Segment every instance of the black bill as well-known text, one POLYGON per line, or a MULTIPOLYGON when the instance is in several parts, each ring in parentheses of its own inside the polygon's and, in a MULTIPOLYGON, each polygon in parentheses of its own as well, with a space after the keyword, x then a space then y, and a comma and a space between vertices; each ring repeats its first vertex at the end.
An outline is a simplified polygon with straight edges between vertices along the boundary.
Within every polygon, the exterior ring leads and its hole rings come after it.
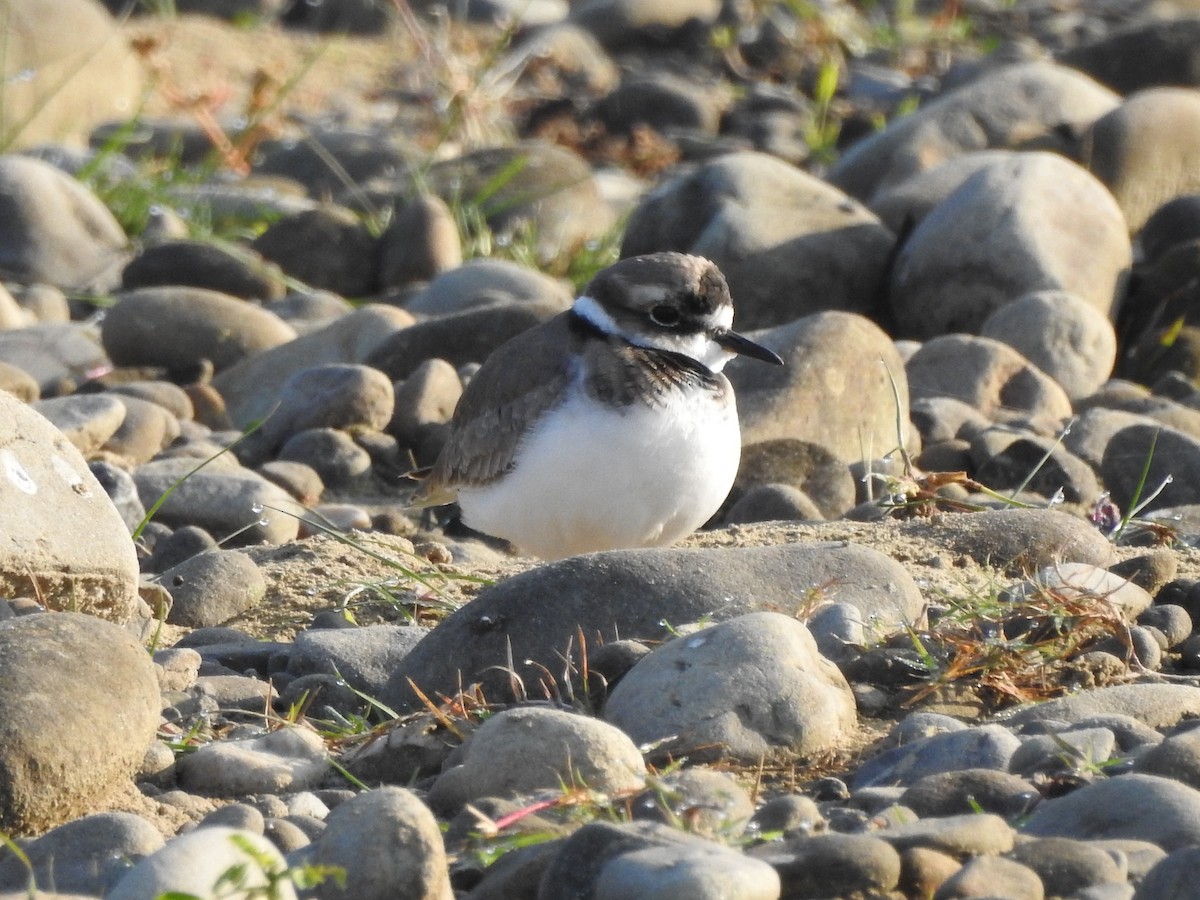
POLYGON ((723 348, 733 353, 776 365, 783 365, 784 361, 776 353, 733 331, 725 331, 714 336, 713 340, 723 348))

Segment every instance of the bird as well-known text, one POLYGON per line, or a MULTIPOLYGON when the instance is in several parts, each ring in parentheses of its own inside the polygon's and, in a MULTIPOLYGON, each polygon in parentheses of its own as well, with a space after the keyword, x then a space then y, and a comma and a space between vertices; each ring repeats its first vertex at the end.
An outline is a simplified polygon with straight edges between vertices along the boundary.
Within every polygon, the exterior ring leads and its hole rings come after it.
POLYGON ((493 351, 469 381, 451 417, 445 444, 415 495, 413 506, 430 507, 458 501, 463 523, 477 531, 506 540, 521 551, 548 561, 604 550, 667 546, 694 532, 716 512, 731 489, 740 461, 741 439, 733 388, 721 369, 737 354, 779 366, 784 362, 775 352, 733 331, 733 305, 727 281, 713 261, 676 251, 624 258, 595 274, 569 309, 512 338, 493 351))

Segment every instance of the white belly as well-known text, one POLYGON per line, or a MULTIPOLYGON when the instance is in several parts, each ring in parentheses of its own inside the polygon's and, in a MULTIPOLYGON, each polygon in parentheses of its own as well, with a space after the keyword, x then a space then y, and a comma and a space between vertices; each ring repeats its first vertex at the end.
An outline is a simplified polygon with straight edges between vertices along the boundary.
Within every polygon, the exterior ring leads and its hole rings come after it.
POLYGON ((708 391, 694 391, 677 395, 670 406, 651 409, 639 403, 616 410, 579 395, 548 415, 523 441, 514 471, 485 487, 460 488, 459 499, 464 521, 474 529, 509 540, 525 551, 549 560, 599 550, 668 545, 691 533, 713 515, 728 494, 737 471, 740 454, 740 435, 734 403, 719 405, 708 391))

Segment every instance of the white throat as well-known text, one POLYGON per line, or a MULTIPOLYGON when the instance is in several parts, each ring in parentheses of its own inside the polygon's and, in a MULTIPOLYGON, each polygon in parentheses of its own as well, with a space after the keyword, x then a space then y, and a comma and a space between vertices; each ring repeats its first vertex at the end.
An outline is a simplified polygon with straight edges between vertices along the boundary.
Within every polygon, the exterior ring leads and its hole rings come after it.
MULTIPOLYGON (((592 325, 606 334, 617 336, 636 346, 679 353, 699 362, 714 373, 719 373, 736 354, 720 346, 707 333, 698 333, 690 335, 646 332, 631 334, 622 329, 607 310, 595 299, 585 294, 574 300, 573 311, 592 325)), ((719 328, 728 329, 732 323, 732 309, 727 307, 720 310, 715 324, 719 328)))

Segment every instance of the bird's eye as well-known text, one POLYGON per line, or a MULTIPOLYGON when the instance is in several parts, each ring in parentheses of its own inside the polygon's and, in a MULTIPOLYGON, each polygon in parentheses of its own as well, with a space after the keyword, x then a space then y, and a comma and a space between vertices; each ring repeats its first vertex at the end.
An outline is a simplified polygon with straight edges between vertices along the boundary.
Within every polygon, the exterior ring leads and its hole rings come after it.
POLYGON ((656 324, 662 326, 672 326, 677 324, 680 320, 680 313, 678 309, 674 307, 666 305, 660 305, 653 307, 650 311, 650 318, 656 324))

